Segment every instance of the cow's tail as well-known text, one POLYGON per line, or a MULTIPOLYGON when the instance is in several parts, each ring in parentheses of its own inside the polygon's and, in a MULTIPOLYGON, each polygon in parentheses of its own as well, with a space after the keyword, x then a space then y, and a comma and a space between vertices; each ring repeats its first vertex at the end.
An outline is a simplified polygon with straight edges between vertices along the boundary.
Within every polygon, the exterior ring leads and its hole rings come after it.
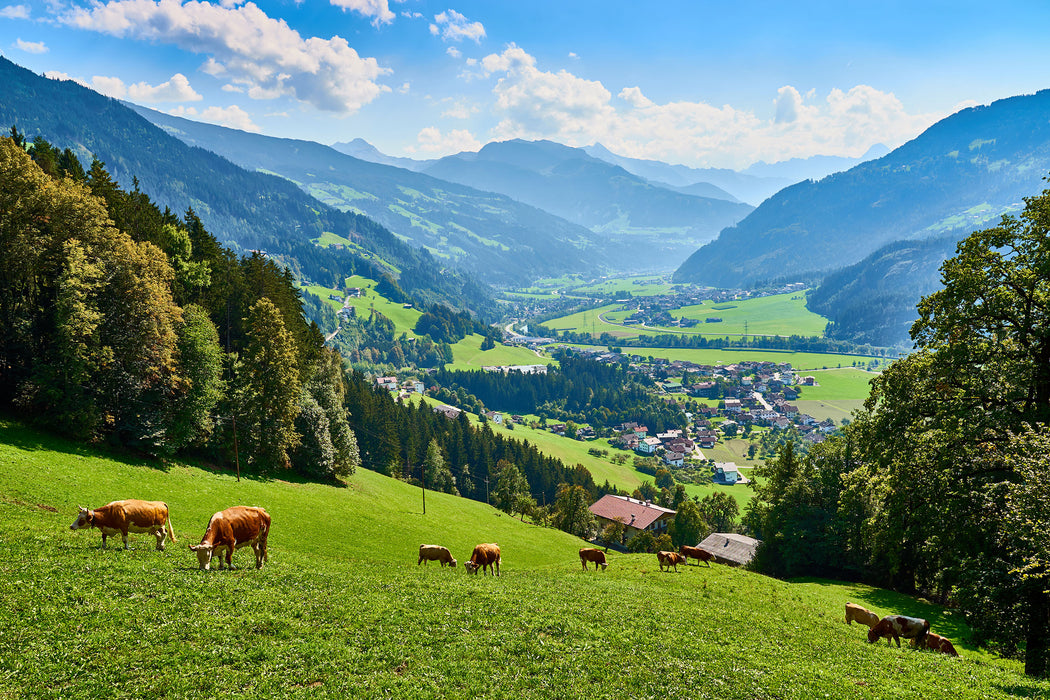
POLYGON ((172 544, 177 542, 174 531, 173 527, 170 520, 170 514, 168 514, 166 518, 166 522, 168 529, 170 537, 172 544))

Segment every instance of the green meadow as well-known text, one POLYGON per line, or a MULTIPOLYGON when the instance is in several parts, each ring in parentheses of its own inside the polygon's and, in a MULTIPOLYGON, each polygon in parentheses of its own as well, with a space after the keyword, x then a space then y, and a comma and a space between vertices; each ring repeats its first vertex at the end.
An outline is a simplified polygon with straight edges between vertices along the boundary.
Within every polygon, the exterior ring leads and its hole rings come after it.
MULTIPOLYGON (((796 372, 800 371, 810 374, 815 370, 834 368, 852 369, 853 361, 868 363, 872 358, 858 355, 801 352, 770 350, 756 350, 736 348, 719 349, 665 348, 637 347, 623 347, 622 352, 627 355, 637 355, 645 358, 649 357, 687 361, 702 365, 727 365, 747 361, 768 361, 777 363, 786 362, 790 363, 796 372)), ((595 349, 594 345, 566 344, 581 349, 595 349)))
POLYGON ((1025 678, 1019 663, 997 658, 969 644, 968 628, 951 611, 883 590, 825 580, 785 582, 716 564, 661 572, 654 555, 609 555, 608 571, 582 571, 576 553, 583 541, 504 516, 486 505, 428 492, 424 514, 420 489, 369 472, 358 473, 340 488, 275 479, 236 479, 230 474, 177 463, 155 463, 116 457, 48 437, 7 421, 0 426, 0 698, 215 698, 479 697, 563 698, 988 698, 1048 697, 1050 682, 1025 678), (234 504, 264 505, 273 517, 268 563, 260 571, 249 566, 250 552, 238 551, 233 571, 199 571, 188 545, 198 540, 211 513, 234 504), (101 546, 98 531, 69 531, 78 505, 96 506, 126 496, 166 500, 179 541, 157 553, 149 535, 131 536, 131 550, 101 546), (952 639, 963 658, 866 642, 864 628, 842 623, 845 602, 858 602, 881 614, 894 612, 930 618, 934 630, 952 639), (416 563, 419 543, 445 544, 462 563, 475 542, 498 541, 503 552, 501 578, 416 563))
POLYGON ((631 338, 671 333, 676 335, 714 337, 749 335, 779 335, 822 336, 828 320, 805 309, 805 296, 801 293, 788 293, 738 301, 720 302, 709 301, 668 311, 674 317, 700 320, 699 325, 689 328, 630 325, 622 325, 626 318, 634 313, 634 309, 625 309, 623 304, 611 304, 547 321, 544 325, 556 330, 573 330, 597 336, 607 332, 616 337, 631 338), (706 318, 721 318, 722 322, 706 323, 706 318))

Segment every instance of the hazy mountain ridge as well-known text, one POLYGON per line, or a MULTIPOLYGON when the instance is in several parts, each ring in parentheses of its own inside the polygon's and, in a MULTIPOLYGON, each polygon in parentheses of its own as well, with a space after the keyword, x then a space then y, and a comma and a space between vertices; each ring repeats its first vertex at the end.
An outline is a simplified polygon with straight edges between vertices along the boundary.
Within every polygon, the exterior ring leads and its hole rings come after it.
POLYGON ((605 268, 606 253, 597 236, 587 229, 506 196, 439 179, 423 173, 359 159, 315 142, 271 137, 183 119, 140 107, 133 109, 187 143, 213 151, 246 168, 274 173, 294 182, 312 196, 336 208, 357 211, 381 223, 397 235, 491 284, 524 284, 535 278, 605 268))
POLYGON ((690 243, 708 241, 723 227, 739 220, 752 209, 746 204, 682 193, 652 183, 620 167, 588 155, 584 150, 546 141, 512 141, 490 143, 476 153, 462 153, 441 159, 425 168, 424 172, 442 179, 501 193, 603 234, 603 240, 611 249, 631 249, 630 265, 665 269, 688 254, 690 243))
POLYGON ((409 247, 371 219, 324 206, 281 177, 246 171, 212 152, 191 147, 164 132, 116 100, 110 99, 74 82, 47 79, 0 58, 0 124, 15 126, 31 140, 39 135, 60 148, 70 148, 89 166, 94 153, 123 188, 137 186, 161 207, 181 213, 192 207, 213 236, 237 250, 260 249, 279 256, 307 276, 333 285, 352 270, 374 267, 373 256, 384 260, 403 271, 402 287, 421 301, 436 301, 478 309, 490 304, 489 292, 459 275, 439 269, 429 253, 409 247), (328 230, 352 241, 366 252, 326 250, 310 242, 328 230))
POLYGON ((675 281, 724 286, 745 286, 758 280, 828 272, 860 261, 884 245, 897 240, 926 238, 952 232, 957 238, 996 219, 1002 213, 1019 209, 1023 197, 1043 190, 1042 179, 1050 168, 1050 90, 1033 95, 1008 98, 984 107, 968 108, 935 124, 924 133, 885 156, 815 182, 808 181, 791 186, 771 197, 740 223, 723 231, 718 239, 696 251, 675 273, 675 281))

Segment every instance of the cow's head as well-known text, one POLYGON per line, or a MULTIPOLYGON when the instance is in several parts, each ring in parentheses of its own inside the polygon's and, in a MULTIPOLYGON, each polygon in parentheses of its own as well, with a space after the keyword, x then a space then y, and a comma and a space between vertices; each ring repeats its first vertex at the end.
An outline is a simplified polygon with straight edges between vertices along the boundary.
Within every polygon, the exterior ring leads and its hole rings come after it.
POLYGON ((877 625, 869 629, 868 635, 867 635, 869 643, 874 643, 878 641, 882 636, 879 629, 877 625))
POLYGON ((451 568, 455 568, 457 564, 457 560, 453 558, 450 560, 449 564, 451 568))
POLYGON ((92 512, 89 508, 79 507, 79 512, 77 518, 70 527, 71 530, 76 530, 82 528, 89 527, 91 524, 92 516, 92 512))
POLYGON ((198 560, 200 570, 210 570, 210 564, 214 550, 214 545, 210 544, 199 544, 197 545, 190 545, 190 549, 196 553, 198 560))
POLYGON ((604 562, 600 562, 602 570, 606 570, 607 566, 607 562, 602 561, 604 562))
POLYGON ((472 561, 467 561, 464 566, 468 573, 476 573, 479 567, 476 563, 472 561))

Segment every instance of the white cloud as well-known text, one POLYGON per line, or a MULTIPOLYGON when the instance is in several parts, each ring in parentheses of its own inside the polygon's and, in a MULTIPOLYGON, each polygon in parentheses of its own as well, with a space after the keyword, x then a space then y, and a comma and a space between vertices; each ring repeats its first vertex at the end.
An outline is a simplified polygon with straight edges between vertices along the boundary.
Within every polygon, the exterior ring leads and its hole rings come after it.
POLYGON ((165 112, 173 116, 184 117, 190 117, 197 116, 198 112, 196 108, 181 105, 165 112))
POLYGON ((453 58, 457 59, 462 56, 462 52, 454 46, 449 46, 446 50, 446 54, 453 58))
POLYGON ((423 18, 422 13, 415 11, 406 11, 401 11, 401 16, 410 19, 418 19, 423 18))
POLYGON ((0 8, 0 18, 9 19, 30 19, 30 9, 28 5, 23 5, 10 5, 0 8))
POLYGON ((551 72, 538 69, 535 58, 512 43, 502 53, 485 56, 471 78, 496 76, 493 111, 501 119, 489 136, 495 139, 551 139, 579 147, 599 141, 615 152, 630 156, 700 166, 743 168, 761 159, 769 162, 815 155, 861 156, 875 142, 893 147, 913 137, 944 115, 909 113, 895 96, 862 84, 845 91, 835 88, 822 101, 812 90, 804 94, 789 84, 779 89, 767 116, 725 105, 718 107, 699 101, 682 101, 659 104, 646 97, 638 86, 621 88, 617 102, 601 82, 583 79, 566 71, 551 72))
POLYGON ((468 119, 474 114, 480 112, 480 107, 477 105, 469 105, 463 102, 447 100, 452 103, 450 107, 441 114, 441 117, 457 119, 468 119))
POLYGON ((112 0, 107 3, 72 9, 61 20, 75 27, 123 37, 168 44, 206 56, 202 70, 212 75, 227 77, 229 81, 264 96, 289 96, 322 110, 343 114, 354 112, 390 89, 375 81, 390 71, 380 67, 374 58, 363 58, 339 35, 328 39, 313 37, 304 38, 283 21, 271 18, 252 2, 239 6, 231 2, 226 7, 196 0, 112 0))
POLYGON ((106 96, 118 99, 123 99, 127 93, 127 89, 125 84, 119 77, 101 76, 93 76, 89 84, 92 89, 106 96))
POLYGON ((43 75, 49 79, 61 81, 72 80, 75 82, 81 82, 77 81, 68 74, 60 71, 45 71, 43 75))
POLYGON ((410 83, 406 81, 401 86, 397 91, 401 94, 409 94, 411 87, 410 83))
POLYGON ((444 40, 458 42, 468 38, 478 43, 487 35, 483 26, 479 21, 471 22, 463 15, 450 9, 435 16, 434 21, 429 27, 431 34, 439 36, 444 40))
POLYGON ((250 115, 237 105, 232 105, 226 108, 210 107, 205 109, 199 114, 203 120, 236 129, 253 132, 260 132, 261 128, 252 122, 250 115))
POLYGON ((135 83, 128 88, 129 98, 134 101, 150 103, 163 102, 174 102, 199 101, 204 98, 191 87, 187 78, 182 73, 176 73, 167 81, 156 86, 151 86, 144 82, 135 83))
POLYGON ((479 141, 467 130, 452 130, 445 134, 435 127, 426 127, 420 131, 417 137, 418 146, 410 146, 406 150, 411 153, 423 153, 442 156, 467 151, 478 151, 484 145, 479 141))
POLYGON ((220 89, 225 92, 236 93, 243 93, 245 92, 244 88, 230 84, 224 84, 220 89))
POLYGON ((377 25, 381 23, 390 23, 395 19, 395 15, 389 8, 387 0, 330 0, 331 4, 344 10, 349 10, 357 12, 367 17, 374 17, 373 23, 377 25))
POLYGON ((25 52, 35 54, 42 54, 48 52, 48 48, 44 42, 28 42, 18 38, 13 46, 18 49, 25 52))

